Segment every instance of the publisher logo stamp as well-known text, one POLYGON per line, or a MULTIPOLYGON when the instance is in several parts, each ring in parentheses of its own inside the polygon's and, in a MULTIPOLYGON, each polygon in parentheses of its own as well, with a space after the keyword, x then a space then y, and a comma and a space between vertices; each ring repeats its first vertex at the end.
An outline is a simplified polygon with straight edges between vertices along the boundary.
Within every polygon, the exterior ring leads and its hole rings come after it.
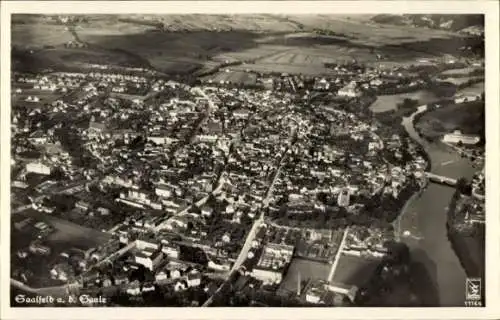
POLYGON ((481 306, 482 295, 481 280, 480 278, 470 278, 466 279, 466 305, 469 306, 481 306))

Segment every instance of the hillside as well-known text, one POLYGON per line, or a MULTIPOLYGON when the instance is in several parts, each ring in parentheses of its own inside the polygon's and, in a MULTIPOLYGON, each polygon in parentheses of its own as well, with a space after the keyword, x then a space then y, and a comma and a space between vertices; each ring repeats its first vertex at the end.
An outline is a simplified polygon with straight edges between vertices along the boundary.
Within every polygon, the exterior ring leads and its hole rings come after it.
MULTIPOLYGON (((109 31, 123 33, 133 33, 138 29, 155 29, 174 32, 217 31, 221 32, 226 31, 273 32, 291 32, 312 31, 318 29, 326 29, 350 36, 354 36, 367 39, 374 35, 386 36, 388 38, 399 38, 401 33, 408 37, 427 38, 438 36, 447 36, 451 34, 444 32, 419 30, 414 28, 394 27, 378 24, 379 17, 391 15, 313 15, 309 14, 299 15, 244 14, 234 15, 176 14, 168 15, 164 14, 154 15, 131 14, 125 15, 119 14, 115 15, 77 15, 69 16, 47 15, 13 15, 12 20, 14 35, 18 26, 26 26, 41 25, 50 26, 74 24, 82 28, 102 28, 102 32, 109 31)), ((391 24, 382 19, 379 24, 391 24)), ((398 16, 391 16, 393 20, 398 16)))
POLYGON ((380 14, 372 17, 370 21, 383 24, 399 25, 401 26, 405 25, 410 26, 421 27, 465 33, 470 34, 479 35, 484 33, 484 15, 475 15, 471 14, 467 15, 441 15, 437 14, 433 15, 402 15, 380 14))
POLYGON ((327 72, 324 63, 341 63, 354 60, 378 64, 375 51, 389 57, 391 62, 410 63, 417 57, 427 57, 446 52, 456 52, 456 47, 461 45, 462 36, 455 32, 425 28, 416 28, 409 25, 399 26, 375 23, 370 15, 295 15, 291 16, 262 14, 242 15, 134 15, 84 15, 68 16, 46 15, 12 15, 12 38, 14 66, 39 65, 41 69, 64 65, 70 68, 82 68, 94 63, 151 67, 166 73, 191 73, 197 70, 211 70, 227 62, 245 62, 255 70, 268 70, 278 65, 286 72, 312 72, 316 74, 327 72), (22 50, 30 50, 31 54, 22 54, 22 50))

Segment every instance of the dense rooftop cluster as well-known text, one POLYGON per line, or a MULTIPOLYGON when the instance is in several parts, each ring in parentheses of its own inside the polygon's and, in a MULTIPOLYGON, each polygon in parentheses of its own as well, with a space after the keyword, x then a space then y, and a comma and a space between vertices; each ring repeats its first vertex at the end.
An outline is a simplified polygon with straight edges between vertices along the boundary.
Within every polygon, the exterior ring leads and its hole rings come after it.
MULTIPOLYGON (((419 146, 402 131, 384 126, 366 110, 375 95, 393 90, 412 90, 426 85, 412 70, 395 68, 391 71, 348 65, 330 65, 338 76, 312 79, 300 76, 261 74, 254 78, 263 86, 235 88, 228 83, 209 80, 194 85, 164 79, 152 71, 126 68, 120 71, 96 66, 92 72, 55 72, 42 75, 16 74, 13 81, 12 142, 12 211, 23 219, 13 219, 18 235, 32 234, 30 241, 22 241, 12 254, 17 255, 14 277, 28 283, 38 276, 23 266, 23 261, 42 260, 55 284, 70 282, 84 292, 97 292, 140 299, 165 299, 179 305, 200 304, 228 289, 226 285, 233 280, 241 291, 264 290, 258 294, 268 295, 281 286, 294 257, 332 264, 342 255, 376 258, 387 254, 386 242, 391 240, 391 223, 410 194, 425 184, 428 161, 419 146), (89 244, 81 248, 75 243, 70 250, 52 250, 51 243, 69 236, 62 231, 79 230, 89 244)), ((311 303, 342 304, 347 296, 352 303, 352 289, 339 284, 331 295, 322 281, 303 285, 305 301, 311 303)), ((458 206, 470 219, 469 207, 477 215, 479 203, 473 199, 484 196, 484 173, 474 177, 473 197, 458 206)))

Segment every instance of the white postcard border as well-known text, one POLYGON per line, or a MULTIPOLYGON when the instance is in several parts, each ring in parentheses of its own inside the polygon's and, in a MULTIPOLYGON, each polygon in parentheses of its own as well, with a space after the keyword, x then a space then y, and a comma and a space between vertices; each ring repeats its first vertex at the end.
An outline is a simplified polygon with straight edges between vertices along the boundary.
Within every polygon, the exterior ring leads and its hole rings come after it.
POLYGON ((0 306, 2 319, 85 319, 94 318, 117 319, 166 319, 200 319, 204 318, 225 319, 248 318, 263 319, 279 319, 283 318, 312 319, 330 318, 361 319, 411 318, 416 319, 465 319, 494 318, 500 314, 500 279, 498 270, 500 249, 499 186, 500 108, 498 71, 499 67, 499 27, 498 5, 496 1, 477 1, 273 1, 59 1, 4 1, 1 5, 1 105, 1 132, 1 175, 0 193, 1 205, 1 277, 0 306), (10 250, 10 74, 10 13, 21 13, 55 14, 60 13, 86 14, 141 13, 186 13, 225 14, 264 13, 285 14, 400 13, 451 13, 455 14, 484 13, 486 17, 485 35, 486 39, 486 129, 487 133, 486 184, 486 237, 486 308, 330 308, 211 308, 207 311, 200 308, 10 308, 10 266, 9 262, 10 250))

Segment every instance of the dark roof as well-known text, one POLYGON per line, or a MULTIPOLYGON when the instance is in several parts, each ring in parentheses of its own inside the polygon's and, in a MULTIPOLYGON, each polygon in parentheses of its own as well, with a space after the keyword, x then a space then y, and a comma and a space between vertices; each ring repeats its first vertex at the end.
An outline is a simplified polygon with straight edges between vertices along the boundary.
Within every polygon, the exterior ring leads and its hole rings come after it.
POLYGON ((188 279, 190 280, 197 279, 201 279, 201 273, 197 272, 195 273, 189 273, 188 275, 188 279))

